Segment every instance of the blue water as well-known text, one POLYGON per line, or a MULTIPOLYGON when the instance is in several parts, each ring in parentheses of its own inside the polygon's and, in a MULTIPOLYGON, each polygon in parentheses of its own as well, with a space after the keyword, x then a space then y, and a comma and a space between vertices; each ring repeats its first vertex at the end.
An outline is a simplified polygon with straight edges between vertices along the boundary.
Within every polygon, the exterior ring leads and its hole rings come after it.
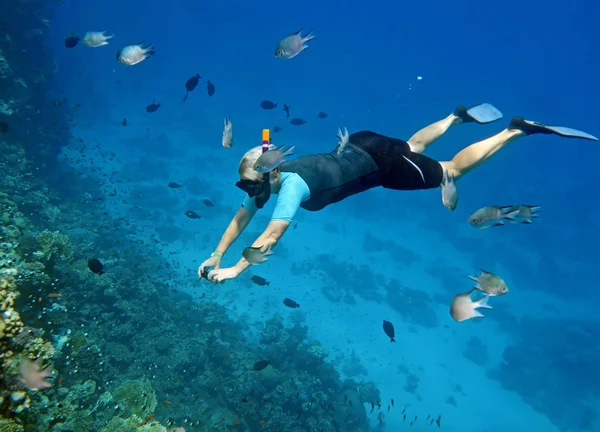
MULTIPOLYGON (((373 190, 312 215, 300 210, 298 231, 289 229, 270 262, 216 288, 194 279, 198 265, 213 251, 244 196, 234 185, 240 156, 259 141, 262 128, 284 127, 272 142, 296 144, 296 155, 332 151, 338 126, 347 127, 351 133, 366 129, 407 140, 417 130, 450 114, 458 104, 493 103, 505 116, 491 125, 462 125, 452 129, 425 153, 435 159, 446 160, 467 145, 502 130, 513 116, 575 128, 599 136, 600 56, 598 49, 600 5, 594 1, 414 2, 316 2, 173 1, 107 2, 66 1, 57 10, 45 42, 60 66, 52 84, 78 107, 72 134, 116 154, 112 163, 98 156, 101 170, 127 182, 128 203, 107 199, 106 212, 115 217, 153 214, 140 237, 160 233, 166 258, 178 264, 181 291, 194 294, 201 288, 213 300, 228 307, 232 317, 246 317, 253 327, 278 314, 307 323, 311 337, 320 340, 340 369, 356 354, 366 372, 362 376, 380 386, 384 409, 392 398, 416 410, 423 421, 426 415, 443 414, 442 429, 454 431, 600 431, 600 368, 597 274, 600 221, 597 199, 599 143, 540 135, 518 140, 459 182, 459 208, 452 214, 441 205, 439 191, 405 192, 373 190), (449 318, 448 307, 453 295, 471 289, 466 276, 481 268, 500 273, 511 287, 509 294, 493 301, 483 320, 457 323, 449 318), (522 204, 542 204, 541 218, 533 224, 474 230, 465 220, 481 206, 522 204), (292 60, 274 59, 273 52, 280 38, 303 27, 316 35, 308 49, 292 60), (116 35, 107 47, 64 49, 63 40, 70 32, 103 31, 116 35), (156 55, 138 65, 129 68, 114 60, 118 49, 143 40, 154 44, 156 55), (378 283, 383 292, 405 286, 430 295, 430 299, 401 306, 402 297, 366 295, 378 283), (234 147, 228 150, 221 148, 222 121, 228 115, 234 123, 234 147), (285 296, 298 300, 307 316, 293 318, 280 304, 285 296), (382 318, 396 322, 397 343, 391 346, 380 328, 382 318), (197 89, 183 102, 185 80, 197 73, 203 77, 197 89), (293 115, 308 120, 304 126, 290 126, 280 108, 291 104, 293 115), (271 279, 272 291, 257 288, 248 281, 252 273, 271 279), (405 386, 407 370, 421 378, 418 392, 409 392, 405 386), (204 211, 201 223, 184 218, 183 212, 192 207, 204 211), (164 186, 171 180, 187 185, 181 196, 164 186), (265 99, 280 103, 275 111, 260 110, 259 103, 265 99), (162 103, 159 111, 148 115, 143 108, 154 100, 162 103), (206 95, 206 79, 216 84, 213 98, 206 95), (219 204, 215 210, 201 207, 205 197, 219 204), (333 301, 324 294, 323 285, 333 285, 333 301), (333 255, 333 261, 315 259, 321 254, 333 255), (329 113, 327 119, 317 119, 320 110, 329 113)), ((232 265, 267 224, 272 202, 228 253, 226 265, 232 265)), ((372 430, 396 431, 408 428, 397 406, 381 425, 376 414, 370 416, 372 430)), ((91 179, 98 175, 86 162, 71 163, 91 179)), ((413 430, 436 428, 424 422, 415 424, 413 430)))

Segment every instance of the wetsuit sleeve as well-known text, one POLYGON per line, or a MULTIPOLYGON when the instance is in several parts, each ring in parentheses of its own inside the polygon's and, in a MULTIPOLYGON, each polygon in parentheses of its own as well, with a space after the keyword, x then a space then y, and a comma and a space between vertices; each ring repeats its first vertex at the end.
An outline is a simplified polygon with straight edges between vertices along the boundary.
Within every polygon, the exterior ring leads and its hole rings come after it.
POLYGON ((291 223, 302 202, 310 197, 310 191, 307 184, 299 175, 294 173, 292 174, 282 182, 281 188, 278 194, 275 208, 271 220, 285 221, 286 222, 291 223))
POLYGON ((250 198, 247 194, 242 204, 242 207, 246 210, 253 215, 257 212, 258 209, 255 203, 255 198, 250 198))

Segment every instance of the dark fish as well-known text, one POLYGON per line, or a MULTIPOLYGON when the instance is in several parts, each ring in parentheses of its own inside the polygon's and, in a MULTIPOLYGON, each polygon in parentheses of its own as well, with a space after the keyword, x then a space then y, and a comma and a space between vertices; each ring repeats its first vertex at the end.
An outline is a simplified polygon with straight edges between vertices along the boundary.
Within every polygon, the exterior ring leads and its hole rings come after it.
POLYGON ((318 118, 324 119, 328 117, 328 114, 324 112, 319 112, 318 114, 318 118))
POLYGON ((296 222, 293 226, 294 231, 296 229, 297 229, 298 224, 296 222))
POLYGON ((213 96, 215 92, 215 88, 214 84, 209 81, 211 80, 208 80, 207 83, 207 92, 209 97, 213 96))
POLYGON ((1 134, 5 134, 8 133, 9 129, 10 129, 8 123, 3 121, 0 121, 0 132, 1 134))
POLYGON ((128 123, 126 118, 124 118, 121 123, 123 126, 127 126, 128 123))
POLYGON ((168 182, 168 187, 171 188, 181 188, 182 186, 183 185, 175 182, 170 182, 169 184, 168 182))
POLYGON ((202 203, 208 207, 213 207, 215 206, 209 199, 205 199, 201 202, 204 202, 202 203))
POLYGON ((76 36, 70 36, 65 39, 64 43, 66 48, 71 48, 75 47, 78 43, 80 39, 76 36))
POLYGON ((395 342, 395 330, 393 325, 390 321, 383 320, 383 328, 385 333, 391 340, 391 342, 395 342))
POLYGON ((284 305, 290 308, 298 308, 301 306, 293 300, 288 298, 285 298, 283 302, 284 305))
POLYGON ((201 78, 199 74, 197 73, 196 75, 188 79, 185 84, 186 92, 186 94, 183 100, 184 101, 186 101, 188 97, 188 93, 194 90, 198 84, 198 83, 201 78))
POLYGON ((282 128, 278 126, 274 126, 273 131, 275 133, 277 133, 281 131, 282 129, 282 128))
POLYGON ((391 402, 391 406, 394 407, 394 400, 392 397, 391 402))
POLYGON ((98 259, 94 258, 90 259, 88 259, 88 268, 94 273, 100 275, 104 274, 104 268, 102 263, 98 259))
POLYGON ((256 371, 260 371, 264 369, 272 363, 268 360, 263 360, 256 362, 253 366, 253 370, 256 371))
POLYGON ((188 218, 193 219, 199 219, 202 217, 195 212, 196 211, 189 210, 185 212, 185 214, 188 218))
POLYGON ((251 277, 251 280, 256 284, 260 286, 266 286, 270 285, 270 282, 269 282, 265 279, 259 276, 258 276, 255 275, 251 277))
POLYGON ((287 112, 286 113, 286 118, 289 118, 290 114, 289 110, 291 107, 286 104, 284 104, 283 111, 287 112))
POLYGON ((440 425, 442 416, 440 414, 437 419, 435 421, 439 429, 442 426, 440 425))
POLYGON ((293 118, 290 122, 292 125, 299 126, 307 123, 306 122, 304 119, 298 118, 293 118))
POLYGON ((260 107, 264 109, 273 109, 277 107, 277 103, 274 103, 270 101, 265 100, 260 103, 260 107))
POLYGON ((146 108, 146 112, 150 113, 155 112, 161 107, 160 103, 157 104, 153 102, 153 103, 148 105, 146 108))

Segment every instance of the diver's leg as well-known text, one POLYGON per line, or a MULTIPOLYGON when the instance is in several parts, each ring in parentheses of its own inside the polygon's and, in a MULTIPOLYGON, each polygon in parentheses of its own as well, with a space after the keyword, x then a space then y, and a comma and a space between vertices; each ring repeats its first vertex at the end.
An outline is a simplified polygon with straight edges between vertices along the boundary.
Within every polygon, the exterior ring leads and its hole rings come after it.
POLYGON ((454 112, 447 117, 432 124, 420 130, 411 137, 408 141, 411 151, 415 153, 422 153, 425 149, 439 138, 453 125, 461 123, 462 121, 454 112))
POLYGON ((456 180, 463 176, 488 160, 498 151, 508 144, 521 137, 526 136, 525 132, 519 129, 512 129, 508 128, 495 135, 482 141, 473 144, 467 147, 454 156, 452 161, 440 162, 442 166, 448 173, 448 177, 454 177, 456 180))

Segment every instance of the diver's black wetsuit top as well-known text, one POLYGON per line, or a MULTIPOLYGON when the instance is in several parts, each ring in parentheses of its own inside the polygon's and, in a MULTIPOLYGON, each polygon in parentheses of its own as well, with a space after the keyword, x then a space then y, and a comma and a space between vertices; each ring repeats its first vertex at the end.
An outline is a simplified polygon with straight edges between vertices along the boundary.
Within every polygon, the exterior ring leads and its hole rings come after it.
POLYGON ((348 144, 341 156, 335 152, 303 156, 283 163, 279 168, 284 172, 295 172, 306 182, 310 190, 310 198, 302 203, 301 207, 310 211, 318 211, 330 204, 340 201, 347 197, 378 186, 398 190, 415 190, 436 188, 440 186, 443 176, 443 170, 439 162, 410 150, 410 146, 404 141, 388 137, 369 131, 363 131, 350 135, 348 144))

